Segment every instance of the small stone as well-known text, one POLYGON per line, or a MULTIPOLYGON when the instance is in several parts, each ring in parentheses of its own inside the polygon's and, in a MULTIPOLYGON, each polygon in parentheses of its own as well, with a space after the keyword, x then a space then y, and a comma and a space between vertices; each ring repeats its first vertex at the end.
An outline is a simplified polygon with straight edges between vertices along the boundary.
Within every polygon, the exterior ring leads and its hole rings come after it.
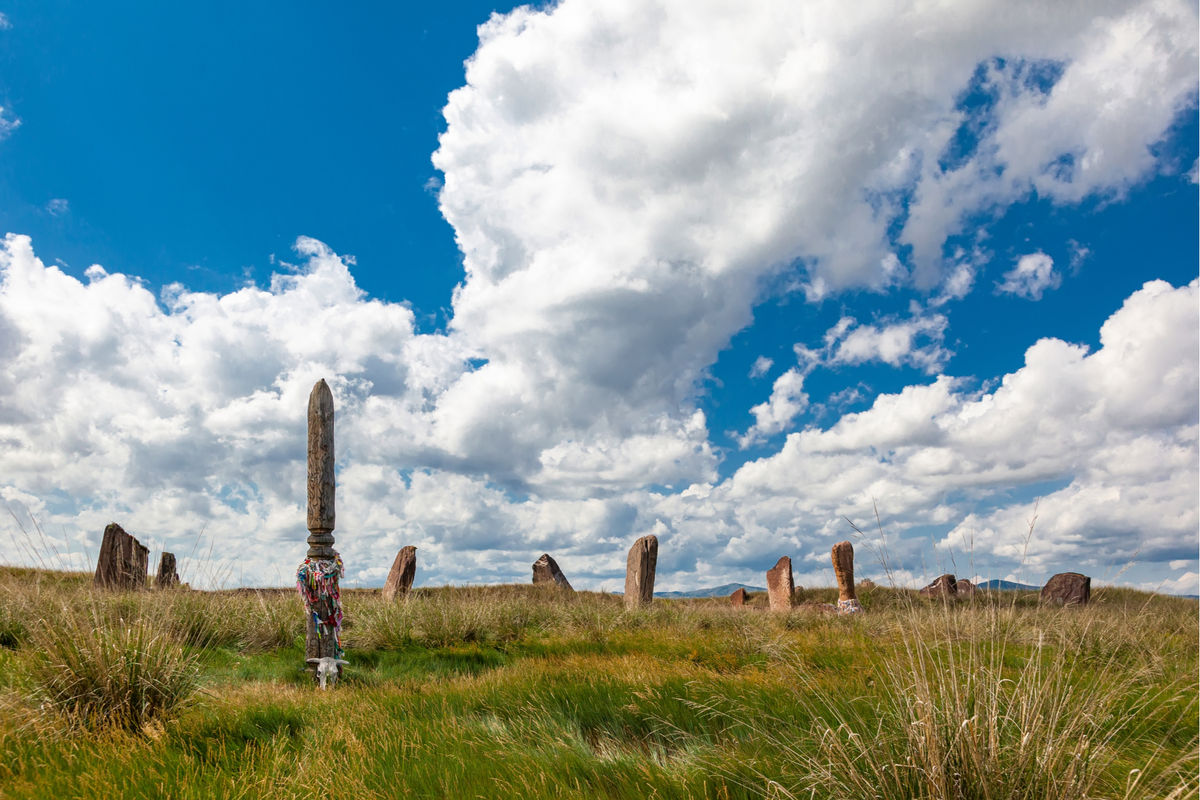
POLYGON ((180 581, 177 571, 176 558, 172 553, 166 552, 162 552, 155 581, 156 588, 161 589, 171 588, 179 585, 180 581))
POLYGON ((101 588, 122 589, 141 589, 145 587, 147 579, 148 557, 149 550, 114 522, 105 527, 93 584, 101 588))
POLYGON ((861 590, 865 590, 872 589, 876 588, 876 584, 872 580, 864 578, 857 583, 857 588, 861 590))
POLYGON ((568 591, 573 592, 573 588, 570 584, 554 559, 548 554, 544 553, 532 566, 533 573, 532 580, 534 585, 548 583, 553 584, 568 591))
POLYGON ((824 614, 838 614, 839 610, 838 606, 833 604, 816 602, 817 601, 806 601, 795 607, 802 611, 824 614))
POLYGON ((653 599, 653 589, 658 547, 657 536, 647 535, 638 539, 631 548, 627 557, 627 569, 624 598, 625 607, 630 609, 650 605, 653 599))
POLYGON ((382 596, 385 601, 393 601, 396 597, 406 595, 410 590, 415 577, 416 561, 416 546, 403 546, 395 558, 383 588, 382 596))
POLYGON ((730 596, 731 605, 734 607, 743 607, 746 603, 748 599, 748 594, 744 588, 737 588, 730 596))
POLYGON ((1044 603, 1054 603, 1066 605, 1087 605, 1090 600, 1090 577, 1079 573, 1068 572, 1054 575, 1047 582, 1041 591, 1040 599, 1044 603))
POLYGON ((924 597, 935 597, 952 598, 956 597, 957 589, 957 583, 954 575, 948 573, 940 576, 930 584, 919 591, 919 594, 924 597))
POLYGON ((770 610, 775 611, 789 611, 794 605, 794 584, 791 560, 789 556, 782 556, 774 567, 766 573, 769 602, 770 610))
POLYGON ((968 579, 958 579, 956 582, 956 593, 958 597, 973 597, 978 591, 977 587, 968 579))

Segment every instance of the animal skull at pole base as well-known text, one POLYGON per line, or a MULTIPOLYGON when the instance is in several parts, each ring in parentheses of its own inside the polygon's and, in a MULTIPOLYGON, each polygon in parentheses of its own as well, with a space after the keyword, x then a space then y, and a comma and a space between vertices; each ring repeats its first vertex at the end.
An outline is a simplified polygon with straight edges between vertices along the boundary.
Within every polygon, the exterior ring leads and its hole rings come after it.
POLYGON ((316 664, 316 675, 321 689, 326 689, 335 684, 339 675, 339 666, 344 665, 348 665, 348 661, 332 657, 323 657, 319 658, 308 658, 306 662, 316 664))

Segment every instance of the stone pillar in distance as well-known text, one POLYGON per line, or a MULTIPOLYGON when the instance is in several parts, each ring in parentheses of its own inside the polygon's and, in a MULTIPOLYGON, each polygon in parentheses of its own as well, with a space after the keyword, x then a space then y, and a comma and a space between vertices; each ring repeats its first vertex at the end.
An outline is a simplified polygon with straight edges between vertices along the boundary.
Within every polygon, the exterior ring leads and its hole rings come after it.
POLYGON ((648 535, 640 538, 635 542, 628 553, 624 600, 626 609, 632 609, 650 605, 653 599, 653 590, 658 547, 657 536, 648 535))
POLYGON ((794 605, 794 584, 791 560, 789 556, 782 556, 774 567, 766 573, 769 603, 771 611, 789 611, 794 605))
POLYGON ((853 561, 853 547, 849 541, 844 541, 836 544, 832 547, 832 560, 839 591, 839 597, 837 605, 838 613, 844 614, 861 612, 863 610, 857 598, 854 582, 853 561))

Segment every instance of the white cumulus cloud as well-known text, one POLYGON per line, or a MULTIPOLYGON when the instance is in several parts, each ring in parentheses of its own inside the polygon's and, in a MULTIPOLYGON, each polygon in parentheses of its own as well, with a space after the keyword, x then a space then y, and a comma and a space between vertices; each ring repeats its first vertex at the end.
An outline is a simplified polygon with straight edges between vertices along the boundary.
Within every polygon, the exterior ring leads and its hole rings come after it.
POLYGON ((799 369, 792 368, 778 377, 774 383, 770 397, 766 402, 755 406, 750 410, 755 420, 752 426, 743 436, 739 437, 739 444, 743 449, 756 442, 787 429, 795 417, 808 407, 809 397, 803 390, 804 376, 799 369))
POLYGON ((1021 256, 1013 269, 1003 275, 1003 281, 997 285, 997 292, 1011 294, 1031 300, 1040 300, 1046 290, 1058 288, 1061 283, 1061 274, 1055 271, 1052 258, 1041 252, 1021 256))
MULTIPOLYGON (((1158 564, 1193 557, 1196 525, 1196 289, 1149 282, 1104 324, 1099 351, 1048 338, 1029 349, 1024 366, 984 393, 949 375, 876 398, 871 408, 817 429, 790 432, 781 448, 722 481, 699 396, 714 364, 773 285, 797 286, 813 301, 850 290, 928 289, 947 302, 969 292, 982 257, 961 241, 966 223, 1036 194, 1058 204, 1114 199, 1158 169, 1153 149, 1196 96, 1196 10, 1189 2, 1105 0, 1084 4, 980 2, 898 8, 885 2, 695 3, 678 0, 566 1, 491 17, 447 107, 431 184, 465 259, 446 334, 417 334, 407 306, 368 299, 353 281, 352 262, 312 239, 298 239, 299 265, 282 265, 270 284, 221 295, 172 286, 156 297, 137 278, 90 267, 82 281, 38 260, 27 237, 9 235, 0 251, 0 481, 4 498, 91 548, 106 522, 117 518, 158 546, 186 552, 202 533, 244 581, 285 583, 302 546, 304 402, 315 379, 329 379, 338 404, 339 540, 354 580, 376 580, 401 544, 419 545, 422 581, 519 579, 550 544, 569 575, 593 587, 618 578, 628 540, 647 531, 661 535, 663 586, 751 578, 778 555, 793 551, 807 581, 828 571, 828 542, 846 537, 843 515, 867 520, 875 499, 898 536, 894 551, 904 575, 920 575, 921 526, 938 526, 950 551, 967 534, 1011 572, 1015 519, 1028 511, 1012 492, 1046 490, 1033 568, 1052 568, 1062 557, 1097 566, 1138 552, 1158 564), (960 107, 969 88, 990 98, 976 109, 960 107)), ((747 437, 787 432, 807 402, 803 379, 815 359, 914 366, 932 375, 945 371, 948 312, 866 322, 850 319, 776 380, 747 437)), ((0 110, 0 136, 18 123, 0 110)))

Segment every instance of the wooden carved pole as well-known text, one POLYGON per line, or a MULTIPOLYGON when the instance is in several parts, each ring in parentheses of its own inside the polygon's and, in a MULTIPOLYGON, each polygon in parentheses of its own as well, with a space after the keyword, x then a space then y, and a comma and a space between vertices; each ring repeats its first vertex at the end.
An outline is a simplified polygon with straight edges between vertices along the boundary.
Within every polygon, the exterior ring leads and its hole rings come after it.
POLYGON ((340 600, 339 580, 343 573, 343 566, 339 554, 333 549, 335 517, 334 440, 334 409, 332 393, 323 378, 315 384, 310 395, 308 410, 307 525, 309 530, 307 558, 297 571, 297 587, 304 601, 306 613, 306 661, 316 680, 316 661, 325 658, 341 660, 343 653, 340 643, 342 612, 340 600))

